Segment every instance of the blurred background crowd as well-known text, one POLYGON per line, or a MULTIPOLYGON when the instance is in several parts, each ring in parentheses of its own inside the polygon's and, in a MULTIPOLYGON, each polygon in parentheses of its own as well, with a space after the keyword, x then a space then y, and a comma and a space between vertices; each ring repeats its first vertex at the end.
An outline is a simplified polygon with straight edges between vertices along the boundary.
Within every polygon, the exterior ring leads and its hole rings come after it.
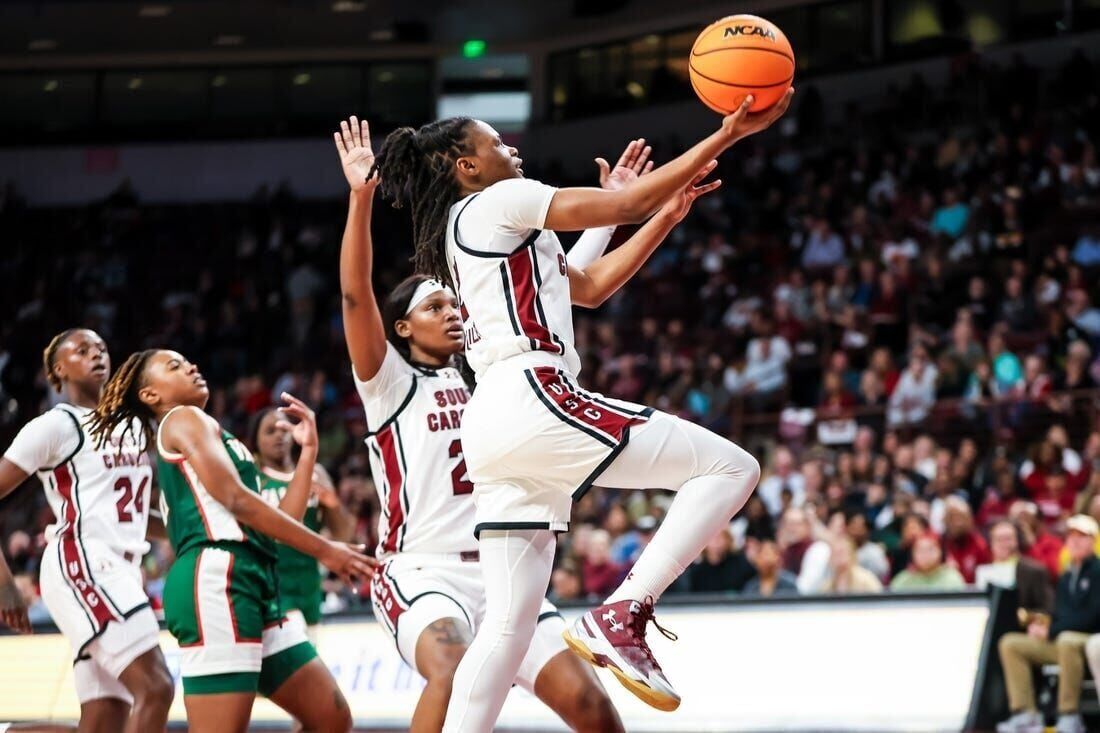
MULTIPOLYGON (((1020 58, 1001 68, 964 54, 953 61, 948 84, 934 87, 920 77, 829 115, 814 86, 803 87, 777 135, 739 145, 720 162, 721 193, 704 200, 635 279, 599 311, 576 314, 585 387, 676 413, 735 439, 761 459, 765 478, 745 509, 671 591, 752 594, 870 593, 981 586, 1021 553, 1042 562, 1053 580, 1064 568, 1063 523, 1074 512, 1100 517, 1100 98, 1095 60, 1078 50, 1057 70, 1032 69, 1020 58)), ((303 398, 318 412, 322 454, 344 502, 358 518, 357 540, 374 543, 379 512, 362 437, 368 428, 350 377, 340 321, 337 257, 346 201, 301 200, 285 184, 259 190, 247 204, 150 205, 125 186, 95 205, 63 210, 28 207, 10 184, 0 196, 5 252, 0 265, 0 444, 56 397, 47 391, 38 356, 52 334, 76 324, 96 329, 108 341, 116 366, 134 349, 168 345, 198 363, 212 386, 210 413, 236 434, 282 390, 303 398)), ((562 536, 550 594, 558 602, 600 597, 617 584, 662 519, 669 495, 598 489, 576 505, 572 533, 562 536)), ((40 491, 26 489, 0 503, 0 540, 29 597, 33 596, 43 528, 52 518, 40 491)), ((403 214, 378 205, 374 225, 377 290, 383 294, 410 271, 408 223, 403 214)), ((159 542, 144 564, 150 592, 156 599, 171 550, 159 542)), ((569 179, 556 164, 542 164, 528 174, 554 185, 595 182, 569 179)), ((657 162, 668 160, 683 144, 671 138, 653 140, 657 162)), ((360 603, 333 583, 326 610, 360 603)))

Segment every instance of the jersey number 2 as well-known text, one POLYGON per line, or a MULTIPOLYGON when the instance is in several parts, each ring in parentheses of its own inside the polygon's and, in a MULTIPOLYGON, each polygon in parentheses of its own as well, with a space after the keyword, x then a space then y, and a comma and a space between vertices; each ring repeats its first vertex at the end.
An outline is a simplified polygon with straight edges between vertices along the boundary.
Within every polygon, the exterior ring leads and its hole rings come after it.
POLYGON ((144 498, 146 485, 149 479, 144 476, 135 496, 133 490, 131 478, 123 476, 117 480, 114 488, 116 492, 122 492, 116 503, 119 522, 132 522, 134 518, 131 508, 132 502, 132 510, 140 515, 144 514, 144 498))
POLYGON ((468 473, 462 451, 461 441, 457 439, 450 444, 449 455, 452 458, 459 458, 458 462, 452 471, 453 494, 457 496, 460 495, 467 495, 472 493, 474 488, 473 483, 469 480, 468 473))

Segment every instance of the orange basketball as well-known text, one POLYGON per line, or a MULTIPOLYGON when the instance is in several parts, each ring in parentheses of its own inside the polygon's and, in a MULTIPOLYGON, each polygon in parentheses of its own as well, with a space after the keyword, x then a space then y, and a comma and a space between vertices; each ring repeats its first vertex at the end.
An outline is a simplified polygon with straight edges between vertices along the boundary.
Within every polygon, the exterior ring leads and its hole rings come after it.
POLYGON ((723 18, 704 29, 694 43, 689 60, 689 76, 696 94, 710 108, 723 114, 729 114, 739 107, 747 94, 754 94, 754 102, 750 109, 755 112, 767 109, 780 100, 793 81, 795 61, 790 43, 781 30, 769 21, 753 15, 742 14, 723 18))

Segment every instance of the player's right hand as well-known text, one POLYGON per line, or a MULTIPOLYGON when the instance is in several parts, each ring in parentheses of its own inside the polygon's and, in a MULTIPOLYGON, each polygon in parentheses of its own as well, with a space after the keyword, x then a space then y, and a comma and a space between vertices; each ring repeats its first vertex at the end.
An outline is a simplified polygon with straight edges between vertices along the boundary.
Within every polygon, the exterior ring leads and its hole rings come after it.
POLYGON ((0 586, 0 620, 16 632, 30 634, 32 630, 29 620, 27 608, 18 589, 13 581, 9 581, 0 586))
POLYGON ((766 129, 783 115, 787 111, 794 94, 794 89, 792 86, 777 103, 765 110, 758 112, 749 112, 749 108, 753 102, 752 95, 747 96, 738 109, 723 119, 722 124, 722 130, 728 136, 730 144, 751 135, 766 129))
POLYGON ((340 131, 334 133, 334 139, 344 173, 352 190, 357 191, 373 192, 379 182, 377 171, 373 171, 375 158, 371 145, 369 126, 366 120, 361 121, 354 115, 340 123, 340 131))
POLYGON ((323 565, 340 577, 342 581, 350 587, 357 588, 364 581, 372 579, 379 564, 375 558, 365 555, 366 546, 361 544, 355 545, 329 541, 327 550, 318 558, 323 565))

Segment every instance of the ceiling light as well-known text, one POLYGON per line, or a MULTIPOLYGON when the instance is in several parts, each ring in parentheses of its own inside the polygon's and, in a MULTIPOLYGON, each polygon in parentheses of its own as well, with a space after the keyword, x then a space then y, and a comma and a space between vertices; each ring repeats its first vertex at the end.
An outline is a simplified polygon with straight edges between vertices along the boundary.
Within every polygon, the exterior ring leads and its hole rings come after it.
POLYGON ((361 12, 366 9, 366 3, 362 0, 338 0, 332 4, 332 10, 338 13, 361 12))
POLYGON ((142 5, 138 13, 139 17, 150 18, 160 18, 169 15, 172 11, 171 6, 159 4, 142 5))
POLYGON ((227 34, 223 34, 216 37, 213 42, 215 46, 240 46, 244 41, 244 37, 240 35, 227 34))
POLYGON ((224 87, 227 83, 227 79, 225 75, 219 74, 213 77, 211 84, 214 87, 224 87))
POLYGON ((368 39, 372 41, 389 41, 394 39, 394 33, 392 29, 380 29, 372 31, 368 34, 368 39))
POLYGON ((627 82, 626 89, 627 93, 631 96, 639 99, 645 97, 645 91, 641 84, 635 81, 627 82))
POLYGON ((389 71, 383 71, 378 74, 378 78, 379 82, 384 83, 388 83, 393 81, 395 77, 393 72, 389 71))
POLYGON ((47 51, 56 49, 58 45, 56 40, 52 39, 37 39, 29 42, 28 45, 28 50, 33 51, 47 51))
POLYGON ((129 90, 136 90, 142 87, 143 82, 142 78, 138 77, 134 77, 129 80, 127 86, 129 90))
POLYGON ((49 80, 44 84, 43 91, 46 92, 52 92, 56 91, 59 87, 59 82, 56 80, 49 80))
POLYGON ((301 86, 309 84, 311 80, 311 75, 307 73, 299 73, 294 75, 292 81, 294 85, 301 86))
POLYGON ((481 78, 493 79, 499 79, 504 78, 505 72, 503 68, 499 67, 491 67, 483 69, 480 73, 481 78))

